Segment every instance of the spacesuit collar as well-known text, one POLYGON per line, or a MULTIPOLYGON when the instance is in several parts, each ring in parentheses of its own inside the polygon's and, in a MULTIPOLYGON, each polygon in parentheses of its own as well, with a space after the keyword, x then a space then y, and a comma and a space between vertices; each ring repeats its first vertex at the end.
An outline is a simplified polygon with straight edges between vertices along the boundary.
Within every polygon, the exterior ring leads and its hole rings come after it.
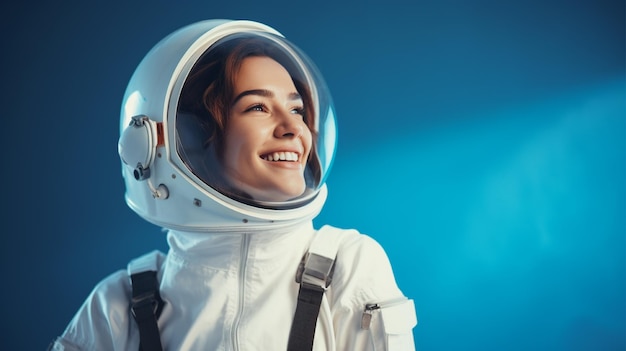
POLYGON ((200 254, 204 255, 208 253, 217 251, 228 252, 231 245, 240 241, 243 235, 253 235, 256 243, 262 245, 267 245, 288 235, 314 230, 312 220, 304 220, 306 221, 297 222, 287 226, 282 226, 275 228, 247 228, 247 230, 235 231, 222 231, 216 230, 203 232, 174 230, 169 230, 167 236, 167 240, 171 250, 179 254, 190 255, 200 254))

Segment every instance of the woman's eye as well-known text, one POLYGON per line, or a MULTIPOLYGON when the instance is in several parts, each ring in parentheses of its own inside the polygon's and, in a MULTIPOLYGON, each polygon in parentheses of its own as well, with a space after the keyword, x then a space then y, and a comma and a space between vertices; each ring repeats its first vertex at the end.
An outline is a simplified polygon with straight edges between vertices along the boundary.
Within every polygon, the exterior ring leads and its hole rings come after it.
POLYGON ((304 108, 300 107, 296 107, 298 108, 293 108, 291 111, 292 114, 295 114, 303 116, 304 114, 304 108))
POLYGON ((252 111, 261 112, 265 111, 265 106, 262 104, 255 104, 247 109, 246 111, 252 111))

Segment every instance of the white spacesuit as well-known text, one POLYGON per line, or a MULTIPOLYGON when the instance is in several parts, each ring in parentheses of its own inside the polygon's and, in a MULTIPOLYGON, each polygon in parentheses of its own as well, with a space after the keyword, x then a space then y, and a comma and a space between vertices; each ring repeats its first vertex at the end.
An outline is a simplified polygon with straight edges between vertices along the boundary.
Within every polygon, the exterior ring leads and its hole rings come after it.
POLYGON ((305 54, 270 27, 251 21, 209 20, 187 25, 163 39, 149 52, 137 68, 127 88, 122 106, 119 147, 128 205, 145 220, 167 229, 168 253, 153 252, 130 262, 127 268, 114 273, 97 285, 61 336, 52 342, 51 350, 140 350, 158 349, 173 350, 415 350, 412 331, 417 322, 413 303, 397 287, 386 253, 373 239, 354 230, 343 230, 327 226, 316 231, 311 221, 321 210, 327 195, 325 180, 335 154, 336 124, 331 98, 320 74, 305 54), (245 133, 263 136, 252 158, 239 157, 246 152, 245 133), (259 86, 242 73, 248 70, 261 77, 259 86), (144 273, 152 273, 147 285, 141 282, 144 273), (223 112, 229 122, 214 116, 223 112), (277 84, 265 86, 265 79, 277 84), (140 284, 150 288, 138 291, 140 284), (214 102, 227 101, 227 106, 214 102))

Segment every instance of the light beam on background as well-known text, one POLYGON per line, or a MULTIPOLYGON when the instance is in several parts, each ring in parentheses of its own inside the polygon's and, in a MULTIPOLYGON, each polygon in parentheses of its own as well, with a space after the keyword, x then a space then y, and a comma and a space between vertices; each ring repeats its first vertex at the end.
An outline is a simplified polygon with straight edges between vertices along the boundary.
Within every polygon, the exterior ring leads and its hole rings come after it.
POLYGON ((440 125, 413 135, 397 135, 362 144, 347 163, 337 164, 329 181, 330 195, 327 206, 318 221, 357 228, 379 240, 389 253, 400 285, 416 302, 420 323, 415 332, 419 350, 563 350, 618 349, 626 344, 626 187, 626 92, 624 79, 602 85, 509 110, 488 111, 481 117, 472 116, 467 123, 440 125))

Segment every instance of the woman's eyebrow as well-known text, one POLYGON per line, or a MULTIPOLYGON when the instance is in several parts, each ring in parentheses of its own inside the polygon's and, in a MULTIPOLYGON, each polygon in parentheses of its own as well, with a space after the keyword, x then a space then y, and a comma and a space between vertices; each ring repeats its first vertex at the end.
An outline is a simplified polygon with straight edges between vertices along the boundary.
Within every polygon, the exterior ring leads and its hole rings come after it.
POLYGON ((293 101, 296 100, 302 100, 302 98, 300 94, 296 92, 292 92, 294 93, 289 94, 289 100, 293 101))
MULTIPOLYGON (((233 106, 235 104, 242 98, 249 95, 256 95, 264 97, 270 98, 274 97, 275 94, 271 91, 266 89, 251 89, 253 90, 248 90, 244 91, 237 95, 233 102, 233 106)), ((301 100, 302 98, 300 94, 296 92, 293 92, 289 94, 289 100, 301 100)))

